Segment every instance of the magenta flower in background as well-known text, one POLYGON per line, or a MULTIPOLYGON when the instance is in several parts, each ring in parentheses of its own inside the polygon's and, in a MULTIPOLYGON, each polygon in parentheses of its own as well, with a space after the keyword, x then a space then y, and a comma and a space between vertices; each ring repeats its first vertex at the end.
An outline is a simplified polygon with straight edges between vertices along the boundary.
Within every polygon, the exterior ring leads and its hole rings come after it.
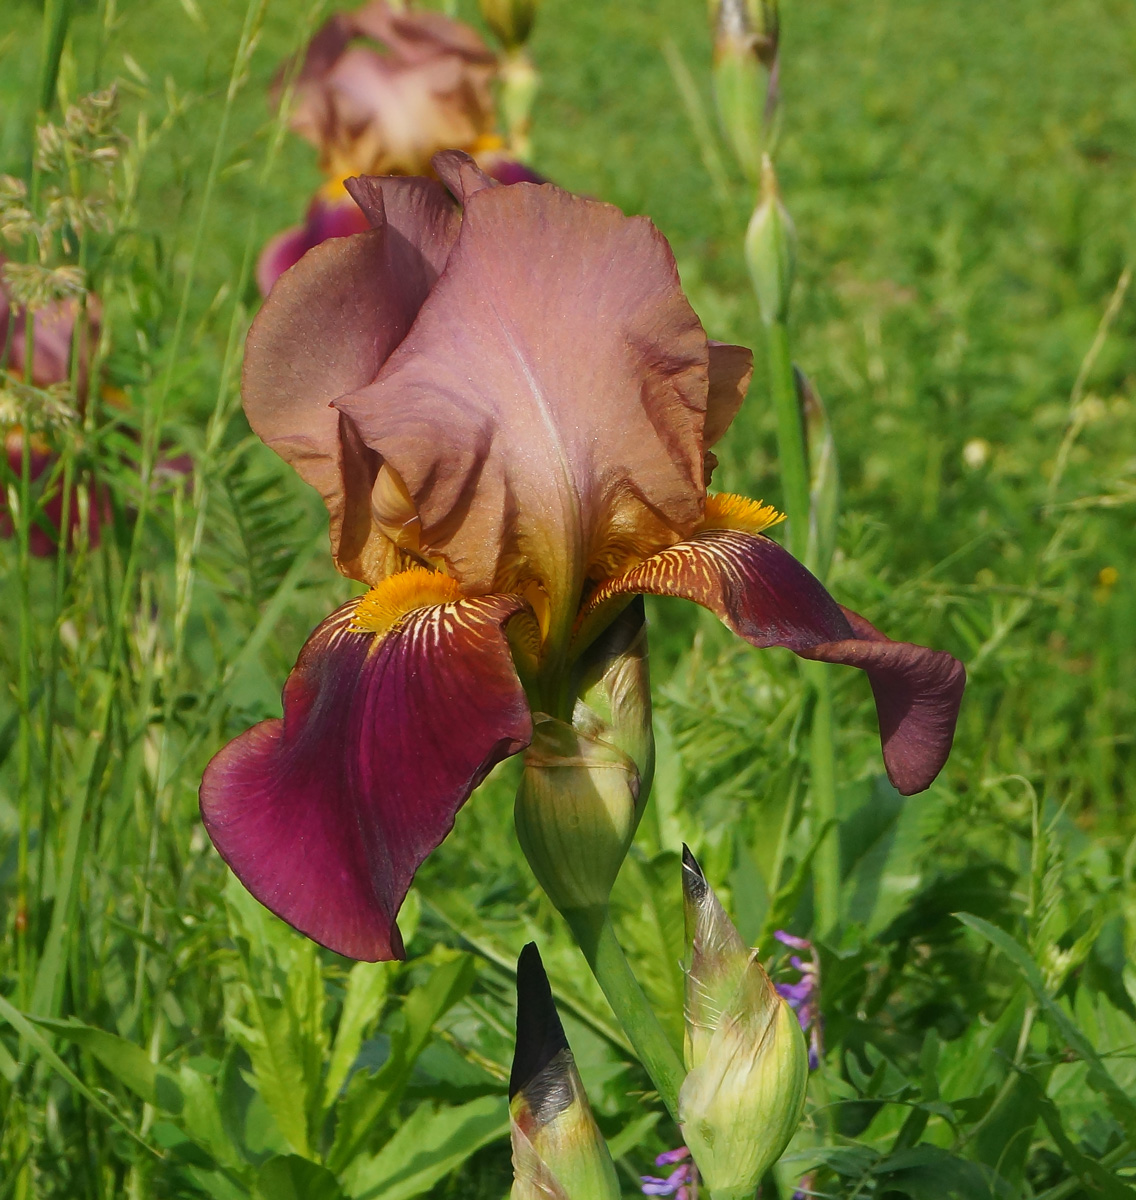
POLYGON ((773 509, 740 497, 707 495, 708 453, 740 408, 752 367, 749 351, 711 342, 682 293, 671 249, 649 221, 544 184, 496 185, 467 155, 447 152, 434 160, 445 185, 423 178, 362 178, 347 183, 373 228, 321 244, 280 278, 249 333, 243 380, 245 410, 254 431, 320 492, 329 510, 333 558, 341 571, 371 588, 330 615, 310 636, 284 689, 283 717, 262 722, 225 747, 208 766, 200 789, 203 820, 220 853, 256 898, 304 933, 342 954, 372 960, 402 955, 396 915, 418 866, 449 832, 459 808, 495 764, 525 748, 533 735, 533 714, 570 715, 576 681, 604 633, 638 593, 680 596, 704 605, 755 647, 783 646, 806 658, 864 668, 875 692, 886 766, 895 785, 907 794, 927 787, 948 756, 964 680, 963 666, 946 654, 890 640, 834 601, 814 577, 763 531, 778 520, 773 509))

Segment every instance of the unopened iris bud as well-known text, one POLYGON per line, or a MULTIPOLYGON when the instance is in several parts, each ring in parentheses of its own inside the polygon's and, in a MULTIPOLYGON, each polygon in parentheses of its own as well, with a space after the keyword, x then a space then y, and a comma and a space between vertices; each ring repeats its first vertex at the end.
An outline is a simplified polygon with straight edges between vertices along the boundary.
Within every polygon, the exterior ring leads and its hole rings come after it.
POLYGON ((511 50, 523 45, 529 38, 536 17, 537 0, 481 0, 480 7, 483 18, 506 49, 511 50))
POLYGON ((795 231, 789 215, 781 201, 776 176, 771 159, 766 155, 762 162, 760 199, 749 223, 745 241, 745 257, 758 300, 763 322, 768 326, 787 318, 789 297, 795 273, 795 231))
POLYGON ((524 770, 515 805, 515 820, 519 841, 537 879, 555 905, 562 913, 602 913, 640 817, 640 779, 633 759, 610 742, 588 736, 564 722, 539 714, 535 719, 532 742, 526 752, 524 770))
POLYGON ((576 687, 578 696, 572 723, 579 732, 614 745, 630 757, 638 769, 640 794, 647 795, 653 776, 655 753, 653 730, 645 614, 642 597, 636 597, 583 655, 576 687))
POLYGON ((711 19, 714 36, 713 85, 721 124, 743 171, 752 182, 757 183, 760 176, 762 154, 766 147, 775 101, 775 69, 777 50, 777 19, 775 7, 760 0, 711 0, 711 19))
POLYGON ((711 1195, 722 1200, 750 1200, 765 1171, 778 1159, 795 1131, 803 1111, 808 1069, 807 1050, 796 1015, 775 989, 754 953, 745 946, 689 851, 684 846, 683 877, 688 957, 686 976, 686 1076, 679 1094, 679 1114, 684 1136, 711 1195))
POLYGON ((511 1137, 514 1172, 511 1200, 620 1200, 620 1187, 610 1155, 595 1122, 562 1027, 536 945, 528 943, 520 955, 517 976, 517 1040, 509 1088, 511 1137))

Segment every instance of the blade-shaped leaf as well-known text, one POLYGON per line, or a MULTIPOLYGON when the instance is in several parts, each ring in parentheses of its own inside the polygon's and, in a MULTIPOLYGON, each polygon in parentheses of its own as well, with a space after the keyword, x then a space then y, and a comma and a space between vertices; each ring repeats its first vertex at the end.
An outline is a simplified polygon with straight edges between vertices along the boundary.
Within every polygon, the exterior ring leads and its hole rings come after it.
POLYGON ((434 1110, 429 1104, 420 1106, 376 1156, 357 1159, 344 1175, 346 1194, 354 1200, 407 1200, 422 1195, 484 1145, 508 1135, 508 1105, 504 1096, 485 1096, 464 1105, 434 1110))
POLYGON ((390 1057, 376 1073, 358 1072, 353 1078, 339 1109, 339 1119, 328 1162, 333 1171, 341 1172, 359 1151, 372 1131, 389 1111, 406 1086, 418 1056, 426 1045, 436 1022, 469 991, 476 976, 474 961, 469 955, 461 955, 437 967, 427 982, 409 993, 403 1005, 404 1027, 392 1037, 390 1057))

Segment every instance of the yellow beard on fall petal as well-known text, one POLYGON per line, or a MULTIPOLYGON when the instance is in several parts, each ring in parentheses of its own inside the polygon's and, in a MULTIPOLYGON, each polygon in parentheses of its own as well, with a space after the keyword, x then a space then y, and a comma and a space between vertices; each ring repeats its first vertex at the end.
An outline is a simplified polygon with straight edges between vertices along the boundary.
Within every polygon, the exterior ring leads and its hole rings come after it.
POLYGON ((758 533, 784 520, 786 516, 773 506, 735 494, 722 493, 708 496, 703 517, 695 532, 715 529, 734 530, 751 533, 758 533))
POLYGON ((370 589, 359 601, 349 627, 349 632, 360 633, 383 634, 389 631, 405 616, 417 610, 431 606, 455 602, 463 598, 457 582, 449 576, 420 567, 412 567, 407 570, 388 577, 370 589))

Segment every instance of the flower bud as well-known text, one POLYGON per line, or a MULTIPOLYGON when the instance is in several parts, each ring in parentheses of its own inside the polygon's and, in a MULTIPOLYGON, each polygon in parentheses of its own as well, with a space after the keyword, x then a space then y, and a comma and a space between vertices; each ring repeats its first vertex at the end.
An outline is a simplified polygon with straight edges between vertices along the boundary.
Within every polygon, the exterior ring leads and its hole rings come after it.
POLYGON ((640 818, 640 777, 632 758, 608 741, 588 736, 562 721, 537 714, 515 805, 515 819, 519 842, 539 882, 560 912, 601 911, 606 906, 611 890, 640 818))
POLYGON ((776 86, 777 20, 775 7, 757 0, 711 0, 711 19, 714 36, 713 86, 721 124, 745 175, 754 183, 759 181, 762 159, 774 110, 776 86))
POLYGON ((629 756, 638 768, 640 795, 648 794, 653 776, 655 752, 653 732, 645 613, 642 597, 636 597, 582 656, 573 725, 580 733, 612 744, 629 756))
POLYGON ((517 1039, 509 1089, 514 1181, 510 1200, 619 1200, 620 1188, 610 1154, 596 1125, 562 1027, 536 945, 528 943, 520 955, 517 976, 517 1039))
POLYGON ((686 1077, 679 1094, 679 1114, 684 1136, 710 1193, 725 1200, 750 1200, 763 1175, 784 1150, 799 1123, 804 1103, 808 1066, 806 1046, 795 1014, 774 988, 753 951, 748 951, 688 849, 684 847, 683 876, 688 954, 686 977, 686 1077))
POLYGON ((523 45, 529 38, 536 17, 537 0, 481 0, 480 5, 482 17, 505 48, 511 50, 523 45))
POLYGON ((772 161, 766 154, 762 161, 760 198, 749 224, 745 241, 745 257, 758 300, 763 322, 768 325, 786 320, 789 298, 795 272, 795 231, 791 220, 781 200, 772 161))

